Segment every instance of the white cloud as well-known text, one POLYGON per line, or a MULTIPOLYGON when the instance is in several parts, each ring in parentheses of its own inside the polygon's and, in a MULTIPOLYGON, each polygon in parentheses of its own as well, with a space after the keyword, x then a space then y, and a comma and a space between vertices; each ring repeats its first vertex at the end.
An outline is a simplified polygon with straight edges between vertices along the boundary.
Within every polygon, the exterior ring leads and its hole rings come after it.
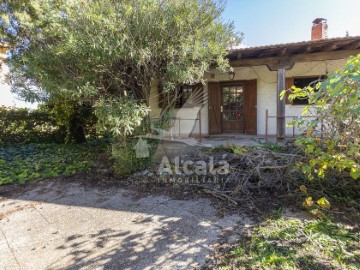
POLYGON ((240 44, 232 47, 233 50, 238 49, 248 48, 250 46, 241 43, 240 44))

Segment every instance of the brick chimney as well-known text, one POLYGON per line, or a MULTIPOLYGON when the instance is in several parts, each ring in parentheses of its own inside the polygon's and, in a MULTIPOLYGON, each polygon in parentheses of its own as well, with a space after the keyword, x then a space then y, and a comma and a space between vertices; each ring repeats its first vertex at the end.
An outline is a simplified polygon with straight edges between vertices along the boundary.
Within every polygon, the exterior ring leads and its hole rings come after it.
POLYGON ((327 20, 323 18, 316 18, 313 22, 311 36, 311 40, 318 40, 327 38, 327 31, 328 29, 327 20))

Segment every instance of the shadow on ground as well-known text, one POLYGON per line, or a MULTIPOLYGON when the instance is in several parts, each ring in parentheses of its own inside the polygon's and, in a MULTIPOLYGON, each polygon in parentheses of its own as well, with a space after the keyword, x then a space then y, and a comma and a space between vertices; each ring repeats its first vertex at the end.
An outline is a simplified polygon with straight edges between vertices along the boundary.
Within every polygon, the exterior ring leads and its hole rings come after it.
POLYGON ((175 200, 165 196, 149 196, 136 199, 133 191, 115 187, 100 188, 90 187, 77 183, 62 183, 58 181, 39 182, 19 194, 0 197, 0 269, 130 269, 189 269, 202 266, 211 250, 213 244, 225 231, 229 231, 238 221, 244 224, 252 222, 245 217, 237 216, 217 217, 215 210, 207 199, 189 200, 175 200))

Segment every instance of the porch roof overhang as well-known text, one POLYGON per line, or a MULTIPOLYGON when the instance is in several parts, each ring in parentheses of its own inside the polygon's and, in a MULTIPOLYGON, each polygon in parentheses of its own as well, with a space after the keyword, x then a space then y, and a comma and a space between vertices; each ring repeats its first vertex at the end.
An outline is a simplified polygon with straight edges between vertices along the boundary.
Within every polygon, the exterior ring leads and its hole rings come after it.
POLYGON ((231 66, 235 67, 248 66, 254 66, 265 65, 272 71, 277 71, 277 97, 276 99, 277 139, 282 141, 285 137, 285 99, 280 100, 279 97, 282 91, 286 87, 285 82, 286 74, 285 70, 292 69, 296 62, 319 61, 343 59, 360 53, 360 36, 349 37, 326 39, 293 43, 264 46, 248 48, 238 49, 229 52, 228 56, 231 66))
POLYGON ((347 37, 326 39, 311 41, 306 41, 293 43, 281 44, 237 49, 230 51, 227 57, 230 61, 231 66, 235 67, 267 65, 270 70, 277 70, 279 65, 285 67, 285 69, 291 69, 295 62, 299 62, 316 61, 333 60, 345 58, 360 53, 360 36, 355 36, 353 37, 347 37))

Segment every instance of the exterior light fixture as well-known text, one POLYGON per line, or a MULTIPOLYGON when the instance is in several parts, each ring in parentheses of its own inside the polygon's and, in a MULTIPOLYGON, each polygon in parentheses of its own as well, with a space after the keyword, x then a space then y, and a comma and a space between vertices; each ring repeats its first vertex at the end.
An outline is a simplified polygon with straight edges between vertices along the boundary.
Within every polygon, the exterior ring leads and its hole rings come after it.
POLYGON ((230 80, 234 80, 235 75, 235 71, 230 71, 228 74, 230 80))

